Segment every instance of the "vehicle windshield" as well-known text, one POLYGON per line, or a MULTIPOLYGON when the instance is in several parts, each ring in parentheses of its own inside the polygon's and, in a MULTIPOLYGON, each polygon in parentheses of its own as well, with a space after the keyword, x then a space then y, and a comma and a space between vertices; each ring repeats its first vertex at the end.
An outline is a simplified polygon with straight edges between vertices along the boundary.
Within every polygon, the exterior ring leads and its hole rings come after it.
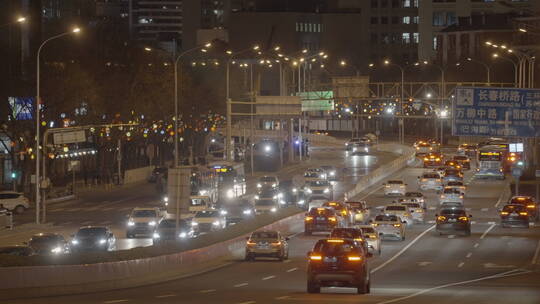
POLYGON ((334 215, 333 211, 329 209, 325 208, 313 208, 309 211, 309 215, 316 216, 330 216, 334 215))
POLYGON ((503 211, 510 212, 514 212, 512 211, 518 212, 527 210, 526 209, 526 207, 522 205, 518 205, 512 204, 514 205, 506 205, 503 207, 503 211))
POLYGON ((358 209, 363 209, 364 207, 364 203, 362 202, 347 202, 347 205, 348 203, 350 207, 351 205, 351 208, 358 209))
POLYGON ((462 193, 458 190, 453 188, 445 188, 443 193, 446 194, 460 194, 462 193))
POLYGON ((272 197, 276 194, 276 190, 268 188, 264 189, 259 192, 259 197, 272 197))
POLYGON ((423 178, 430 179, 439 179, 440 177, 439 175, 434 173, 429 173, 431 174, 425 174, 424 173, 423 178))
POLYGON ((320 175, 316 172, 306 172, 304 175, 304 177, 309 177, 314 178, 312 177, 317 177, 320 175))
POLYGON ((256 201, 255 205, 258 206, 269 206, 274 205, 276 204, 274 200, 266 199, 262 199, 257 201, 256 201))
POLYGON ((203 218, 218 217, 220 214, 220 212, 216 210, 217 211, 201 211, 196 213, 195 216, 197 218, 203 218))
POLYGON ((398 221, 398 219, 396 215, 378 215, 375 217, 375 221, 398 221))
POLYGON ((272 176, 264 176, 259 179, 262 182, 275 182, 276 180, 276 178, 272 176))
POLYGON ((457 170, 445 170, 445 175, 448 176, 455 176, 459 175, 459 171, 457 170))
POLYGON ((419 192, 407 192, 405 195, 405 196, 410 197, 423 197, 423 194, 419 192))
POLYGON ((441 211, 441 215, 451 215, 462 216, 466 216, 466 214, 465 210, 459 209, 444 209, 442 210, 441 211))
POLYGON ((403 184, 403 181, 397 180, 390 180, 386 183, 389 184, 394 184, 398 185, 399 184, 403 184))
POLYGON ((446 184, 449 186, 463 186, 463 183, 458 181, 451 181, 446 184))
POLYGON ((373 229, 375 228, 367 227, 362 227, 361 229, 364 234, 372 234, 377 232, 373 229))
POLYGON ((468 157, 464 156, 454 156, 454 160, 460 160, 458 161, 468 160, 468 157))
POLYGON ((419 143, 418 146, 421 147, 430 147, 431 145, 427 143, 419 143))
POLYGON ((132 212, 132 217, 156 217, 156 211, 154 210, 136 210, 132 212))
POLYGON ((339 228, 334 228, 336 229, 333 229, 330 235, 330 237, 341 238, 348 238, 353 239, 361 235, 361 233, 360 231, 355 229, 339 228))
POLYGON ((420 208, 420 205, 417 203, 404 203, 407 207, 412 208, 420 208))
POLYGON ((251 239, 277 239, 278 237, 278 233, 274 231, 261 231, 257 232, 253 232, 251 236, 251 239))
POLYGON ((406 207, 404 206, 388 206, 384 209, 387 211, 406 211, 406 207))
POLYGON ((78 237, 87 237, 102 236, 106 233, 107 229, 103 227, 94 227, 90 228, 83 228, 78 231, 77 234, 78 237))
POLYGON ((342 255, 349 254, 356 251, 356 247, 352 243, 348 242, 329 242, 324 240, 318 242, 315 246, 313 252, 319 252, 326 256, 338 256, 342 255))
POLYGON ((510 201, 511 204, 524 204, 531 203, 533 202, 532 198, 524 197, 514 197, 516 198, 512 198, 510 201))
POLYGON ((310 186, 315 187, 328 186, 329 184, 329 182, 320 180, 316 180, 318 181, 311 181, 309 184, 310 186))
POLYGON ((192 198, 194 199, 190 199, 191 206, 202 206, 206 205, 205 201, 204 199, 200 199, 196 198, 198 199, 192 198))

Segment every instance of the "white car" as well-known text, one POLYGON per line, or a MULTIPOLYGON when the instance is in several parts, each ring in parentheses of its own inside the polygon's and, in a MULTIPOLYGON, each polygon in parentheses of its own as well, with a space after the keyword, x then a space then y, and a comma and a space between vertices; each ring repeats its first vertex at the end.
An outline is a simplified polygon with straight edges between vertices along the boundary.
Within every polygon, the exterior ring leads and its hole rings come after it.
POLYGON ((280 207, 279 203, 277 199, 266 198, 262 198, 255 201, 254 206, 254 210, 256 214, 271 213, 275 213, 280 207))
POLYGON ((333 189, 331 183, 325 180, 318 180, 314 181, 311 181, 305 184, 304 191, 305 195, 308 199, 323 199, 332 200, 333 196, 333 189))
POLYGON ((395 195, 404 196, 406 192, 406 184, 401 180, 390 180, 383 184, 384 188, 384 195, 386 196, 395 195))
POLYGON ((426 199, 423 194, 424 193, 418 192, 406 192, 405 197, 407 199, 411 201, 409 202, 414 202, 419 203, 422 207, 422 208, 426 209, 426 199))
POLYGON ((257 183, 257 188, 278 188, 279 186, 279 181, 277 177, 278 176, 263 176, 261 177, 260 177, 257 183))
POLYGON ((454 202, 458 203, 463 204, 464 194, 460 190, 452 188, 445 188, 440 196, 440 205, 444 202, 454 202))
POLYGON ((327 179, 326 172, 321 168, 309 168, 309 169, 305 171, 304 178, 305 182, 320 180, 325 180, 327 179))
POLYGON ((407 205, 405 205, 397 203, 398 204, 391 204, 387 206, 383 209, 383 213, 389 215, 395 215, 399 217, 401 221, 407 223, 405 224, 410 225, 414 223, 413 219, 412 214, 411 214, 407 205))
POLYGON ((190 204, 188 208, 189 212, 194 214, 199 211, 208 210, 206 209, 211 209, 213 206, 210 201, 210 197, 206 196, 190 196, 190 204))
POLYGON ((138 235, 143 235, 152 236, 157 226, 162 218, 162 214, 159 208, 148 207, 150 208, 134 208, 131 213, 128 219, 126 233, 126 238, 132 238, 138 235))
POLYGON ((425 211, 423 207, 418 203, 408 202, 402 202, 401 204, 407 207, 412 217, 413 221, 421 223, 423 223, 425 219, 425 211))
POLYGON ((438 172, 426 172, 422 174, 422 175, 418 177, 418 183, 419 189, 424 191, 428 190, 432 190, 441 191, 443 188, 442 179, 438 172))
POLYGON ((24 212, 25 210, 29 208, 29 200, 21 193, 10 191, 2 191, 0 194, 0 203, 7 209, 17 214, 24 212))
POLYGON ((375 252, 379 255, 381 254, 381 240, 378 233, 377 232, 372 226, 368 225, 360 225, 355 227, 361 229, 364 236, 367 242, 368 246, 368 248, 375 252))
POLYGON ((224 229, 226 226, 226 218, 224 214, 218 210, 212 209, 197 212, 193 218, 191 223, 196 234, 203 232, 209 232, 224 229))
POLYGON ((398 216, 394 215, 386 215, 377 215, 371 222, 372 227, 376 230, 379 235, 380 239, 389 238, 394 238, 400 240, 405 240, 405 228, 403 224, 400 220, 398 216))

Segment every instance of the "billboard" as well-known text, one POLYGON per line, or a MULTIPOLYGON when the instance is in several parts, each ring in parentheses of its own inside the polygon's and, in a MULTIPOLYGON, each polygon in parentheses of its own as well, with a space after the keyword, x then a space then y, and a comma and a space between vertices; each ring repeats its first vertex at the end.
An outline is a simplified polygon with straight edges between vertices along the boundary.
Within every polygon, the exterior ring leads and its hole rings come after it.
POLYGON ((34 106, 35 97, 8 97, 8 101, 12 115, 15 120, 32 120, 33 118, 34 109, 33 104, 34 106))
POLYGON ((369 76, 347 76, 345 77, 332 77, 332 83, 334 92, 334 96, 338 99, 349 98, 365 98, 370 96, 369 83, 369 76))
POLYGON ((453 105, 453 135, 460 136, 479 136, 534 137, 540 136, 540 89, 501 88, 481 87, 457 87, 455 93, 455 99, 453 105))
POLYGON ((333 91, 309 91, 307 92, 298 92, 297 95, 301 97, 302 101, 302 111, 330 111, 334 110, 333 91))

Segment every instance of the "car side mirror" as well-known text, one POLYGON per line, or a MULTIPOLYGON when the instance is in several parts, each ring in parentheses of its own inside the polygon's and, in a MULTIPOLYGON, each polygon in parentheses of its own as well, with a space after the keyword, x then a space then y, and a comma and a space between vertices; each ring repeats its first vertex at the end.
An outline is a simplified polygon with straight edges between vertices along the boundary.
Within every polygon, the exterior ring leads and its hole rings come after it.
POLYGON ((369 252, 367 252, 366 255, 367 258, 369 258, 373 257, 373 253, 369 252))
POLYGON ((373 220, 369 220, 369 223, 373 223, 373 220))
POLYGON ((473 217, 470 213, 469 216, 469 218, 472 218, 473 217))
POLYGON ((406 187, 408 184, 405 184, 406 187))
POLYGON ((312 251, 308 251, 307 256, 309 257, 312 253, 312 251))
POLYGON ((385 183, 381 184, 384 186, 387 184, 385 183))
POLYGON ((305 216, 308 216, 308 213, 305 213, 305 216))

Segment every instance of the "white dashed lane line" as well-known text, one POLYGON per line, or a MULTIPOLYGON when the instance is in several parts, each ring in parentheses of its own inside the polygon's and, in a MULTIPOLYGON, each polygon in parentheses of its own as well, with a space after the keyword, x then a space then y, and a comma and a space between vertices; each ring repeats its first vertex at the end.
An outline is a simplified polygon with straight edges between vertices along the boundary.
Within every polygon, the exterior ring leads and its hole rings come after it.
POLYGON ((284 300, 289 298, 292 296, 279 296, 281 297, 276 297, 275 300, 284 300))
POLYGON ((205 290, 201 290, 198 292, 203 293, 209 293, 214 292, 217 290, 215 289, 209 289, 205 290))
POLYGON ((243 287, 248 285, 248 283, 242 283, 234 285, 235 288, 243 287))
POLYGON ((489 227, 488 228, 481 236, 480 239, 482 239, 495 227, 495 223, 494 223, 489 227))
POLYGON ((472 252, 469 252, 466 256, 466 258, 470 258, 472 256, 472 252))
POLYGON ((270 276, 269 276, 262 278, 263 282, 265 280, 269 280, 274 278, 277 276, 272 275, 270 276))
POLYGON ((165 295, 160 295, 154 297, 156 298, 165 298, 174 297, 177 295, 175 294, 163 294, 165 295))
POLYGON ((294 268, 289 269, 285 272, 292 272, 297 270, 299 268, 296 267, 294 268))
POLYGON ((115 300, 105 301, 102 303, 107 304, 112 304, 117 303, 128 302, 128 300, 126 299, 118 299, 120 300, 115 300))
POLYGON ((462 265, 466 264, 464 262, 460 262, 457 267, 460 268, 464 266, 462 265))
POLYGON ((479 246, 479 243, 475 243, 473 247, 476 248, 479 246))

